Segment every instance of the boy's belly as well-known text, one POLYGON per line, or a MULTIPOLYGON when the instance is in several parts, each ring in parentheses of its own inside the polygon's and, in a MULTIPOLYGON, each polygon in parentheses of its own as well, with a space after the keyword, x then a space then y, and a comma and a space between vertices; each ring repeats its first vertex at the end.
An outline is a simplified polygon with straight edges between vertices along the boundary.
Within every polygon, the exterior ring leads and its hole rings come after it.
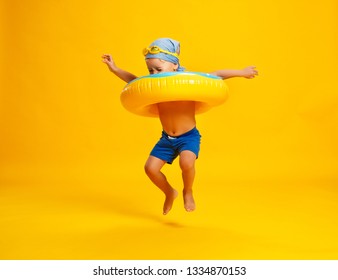
POLYGON ((186 133, 192 129, 196 126, 195 113, 195 102, 191 101, 176 101, 172 102, 158 103, 158 108, 160 120, 164 131, 168 134, 172 136, 177 136, 186 133))

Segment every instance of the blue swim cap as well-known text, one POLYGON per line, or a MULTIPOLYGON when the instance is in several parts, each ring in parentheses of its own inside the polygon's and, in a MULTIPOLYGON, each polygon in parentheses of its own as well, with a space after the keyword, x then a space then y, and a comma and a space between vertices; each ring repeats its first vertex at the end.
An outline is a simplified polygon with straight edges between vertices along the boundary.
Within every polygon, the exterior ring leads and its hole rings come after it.
MULTIPOLYGON (((150 44, 149 48, 153 46, 157 46, 162 49, 169 52, 174 53, 178 55, 180 54, 180 44, 178 41, 168 38, 161 38, 156 40, 150 44)), ((179 58, 169 54, 161 52, 155 54, 147 53, 145 57, 146 59, 151 58, 155 58, 165 60, 178 65, 178 67, 177 71, 183 71, 186 69, 182 67, 181 67, 179 62, 179 58)))

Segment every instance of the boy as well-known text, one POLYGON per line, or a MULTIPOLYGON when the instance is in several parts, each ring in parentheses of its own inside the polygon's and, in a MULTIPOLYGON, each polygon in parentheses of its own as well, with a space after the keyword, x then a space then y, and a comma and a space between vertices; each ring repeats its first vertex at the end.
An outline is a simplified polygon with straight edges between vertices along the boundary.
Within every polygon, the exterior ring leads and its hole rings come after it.
MULTIPOLYGON (((163 214, 166 215, 171 209, 174 201, 178 194, 177 190, 170 185, 165 176, 161 171, 162 167, 167 163, 171 164, 176 157, 179 156, 179 164, 182 171, 184 208, 189 212, 194 211, 196 207, 192 189, 195 176, 195 160, 197 159, 200 147, 200 134, 196 128, 195 111, 195 101, 173 101, 171 102, 158 103, 159 118, 163 129, 161 138, 152 150, 148 159, 145 165, 145 171, 150 179, 165 195, 165 201, 163 207, 163 214)), ((169 38, 161 38, 153 42, 148 48, 144 49, 144 54, 149 73, 154 74, 165 72, 184 71, 179 62, 180 46, 179 42, 169 38)), ((258 73, 253 65, 240 70, 220 70, 209 73, 218 76, 224 79, 236 77, 254 78, 258 73)), ((138 77, 135 75, 117 67, 109 54, 102 55, 103 61, 114 74, 127 83, 138 77)))

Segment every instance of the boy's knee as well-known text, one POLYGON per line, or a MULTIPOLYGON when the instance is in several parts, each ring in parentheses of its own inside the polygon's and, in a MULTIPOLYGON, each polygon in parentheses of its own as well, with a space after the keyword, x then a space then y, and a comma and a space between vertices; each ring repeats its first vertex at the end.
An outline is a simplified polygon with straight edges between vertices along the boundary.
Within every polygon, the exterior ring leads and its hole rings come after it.
POLYGON ((191 155, 187 157, 181 157, 180 160, 180 167, 182 171, 189 170, 193 169, 194 167, 195 162, 196 158, 196 156, 195 155, 191 155))
POLYGON ((150 164, 145 164, 144 169, 145 172, 148 176, 152 171, 152 170, 150 166, 148 165, 150 164))
POLYGON ((180 167, 182 171, 186 171, 190 170, 194 168, 194 162, 183 161, 182 163, 181 161, 180 167))
POLYGON ((145 173, 149 176, 156 174, 159 170, 155 166, 148 163, 146 163, 144 167, 145 173))

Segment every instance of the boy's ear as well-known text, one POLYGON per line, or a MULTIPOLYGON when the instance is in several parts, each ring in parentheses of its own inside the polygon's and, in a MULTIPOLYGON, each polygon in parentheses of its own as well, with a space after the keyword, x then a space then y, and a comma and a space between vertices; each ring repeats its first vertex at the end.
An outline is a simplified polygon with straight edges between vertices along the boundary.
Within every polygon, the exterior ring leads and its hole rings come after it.
POLYGON ((174 64, 174 71, 177 71, 178 67, 178 64, 174 64))

